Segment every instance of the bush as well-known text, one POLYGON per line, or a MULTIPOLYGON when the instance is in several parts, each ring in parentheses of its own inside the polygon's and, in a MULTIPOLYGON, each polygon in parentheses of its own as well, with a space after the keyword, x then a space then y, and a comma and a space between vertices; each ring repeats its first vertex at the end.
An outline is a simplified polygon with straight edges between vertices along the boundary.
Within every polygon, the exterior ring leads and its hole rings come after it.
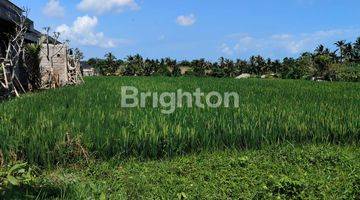
POLYGON ((172 73, 172 76, 177 77, 181 76, 182 74, 181 75, 181 70, 179 66, 178 65, 174 65, 172 73))
POLYGON ((334 80, 337 81, 359 82, 360 82, 360 64, 334 64, 332 67, 332 68, 334 75, 334 80))
POLYGON ((212 67, 212 71, 211 76, 220 78, 225 77, 226 77, 226 74, 223 68, 220 66, 216 64, 212 67))
POLYGON ((328 55, 324 54, 326 55, 317 55, 314 59, 316 70, 317 70, 316 73, 317 76, 325 76, 326 74, 329 70, 332 62, 332 58, 328 55))
POLYGON ((40 64, 41 60, 40 58, 41 46, 36 44, 30 44, 25 47, 25 63, 26 69, 28 76, 28 81, 32 88, 30 89, 35 90, 40 89, 41 85, 41 75, 40 64))

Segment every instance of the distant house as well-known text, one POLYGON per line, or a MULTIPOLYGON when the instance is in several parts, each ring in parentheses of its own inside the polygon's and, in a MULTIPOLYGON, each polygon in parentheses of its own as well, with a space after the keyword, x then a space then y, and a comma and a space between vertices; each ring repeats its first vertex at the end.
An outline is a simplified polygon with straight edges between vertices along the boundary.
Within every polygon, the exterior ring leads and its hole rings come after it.
POLYGON ((85 62, 81 62, 82 75, 85 77, 93 76, 97 76, 97 72, 95 68, 92 67, 85 62))
POLYGON ((91 68, 87 69, 83 69, 83 76, 86 77, 92 76, 96 76, 96 70, 94 68, 91 68))

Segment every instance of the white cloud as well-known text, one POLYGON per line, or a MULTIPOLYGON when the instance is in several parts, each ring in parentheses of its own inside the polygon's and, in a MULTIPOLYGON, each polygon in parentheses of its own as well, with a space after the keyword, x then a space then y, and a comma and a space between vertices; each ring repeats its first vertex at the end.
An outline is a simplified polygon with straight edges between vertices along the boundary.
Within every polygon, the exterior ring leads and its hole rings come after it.
POLYGON ((222 53, 223 53, 227 55, 232 55, 233 53, 233 52, 232 48, 227 45, 227 44, 224 43, 221 45, 221 49, 222 53))
POLYGON ((196 21, 196 18, 194 14, 189 14, 191 15, 184 15, 178 16, 176 21, 177 23, 178 24, 182 26, 189 26, 193 25, 196 21))
POLYGON ((47 16, 52 17, 64 17, 65 13, 65 8, 60 5, 60 1, 58 0, 49 0, 43 9, 43 13, 47 16))
POLYGON ((84 11, 90 11, 94 12, 98 14, 102 14, 102 13, 111 11, 120 12, 127 8, 131 9, 132 10, 136 10, 140 8, 137 3, 133 0, 81 0, 81 1, 77 6, 78 9, 84 11))
POLYGON ((117 41, 113 39, 105 37, 104 33, 102 32, 96 32, 95 29, 98 24, 98 20, 97 17, 91 17, 87 15, 85 16, 79 17, 74 21, 72 26, 69 26, 65 24, 61 25, 56 28, 56 31, 61 33, 61 38, 70 40, 81 45, 96 46, 104 48, 109 48, 116 47, 117 43, 117 41))
POLYGON ((340 39, 344 39, 351 40, 360 35, 360 29, 354 28, 347 29, 337 29, 321 31, 317 31, 312 33, 288 34, 276 34, 264 37, 256 37, 244 34, 232 34, 227 37, 226 46, 231 49, 224 48, 224 44, 221 45, 222 49, 222 53, 224 53, 224 49, 228 52, 233 52, 239 55, 245 55, 247 56, 257 54, 268 56, 280 55, 283 56, 293 56, 303 52, 309 51, 313 51, 318 44, 324 44, 330 47, 333 47, 333 43, 340 39))
POLYGON ((332 44, 338 40, 343 39, 347 39, 351 38, 356 37, 360 34, 360 29, 332 29, 334 30, 318 31, 311 33, 293 34, 273 35, 270 41, 278 44, 280 48, 285 48, 289 52, 293 54, 297 54, 306 51, 312 51, 317 45, 322 44, 332 44))

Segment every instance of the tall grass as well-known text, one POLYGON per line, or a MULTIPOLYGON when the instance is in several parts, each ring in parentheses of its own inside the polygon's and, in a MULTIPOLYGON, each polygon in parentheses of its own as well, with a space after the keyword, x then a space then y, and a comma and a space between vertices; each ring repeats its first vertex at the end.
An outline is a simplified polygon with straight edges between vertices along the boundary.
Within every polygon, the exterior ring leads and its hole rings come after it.
POLYGON ((341 144, 358 143, 360 139, 360 85, 356 83, 317 83, 302 81, 276 80, 243 80, 200 78, 118 78, 90 78, 85 85, 58 89, 37 94, 32 94, 0 104, 0 148, 6 160, 23 159, 29 162, 44 165, 51 165, 61 162, 67 162, 70 156, 75 157, 80 155, 75 153, 78 147, 88 152, 92 156, 105 159, 115 156, 125 157, 132 156, 144 158, 157 158, 178 155, 205 150, 217 150, 229 148, 243 149, 260 147, 264 145, 280 144, 284 142, 296 144, 307 143, 332 143, 341 144), (180 88, 192 92, 199 87, 204 91, 235 91, 240 93, 240 107, 236 109, 224 108, 217 109, 181 108, 171 115, 162 115, 159 108, 141 108, 125 109, 120 107, 120 89, 121 85, 134 86, 143 91, 175 91, 180 88))

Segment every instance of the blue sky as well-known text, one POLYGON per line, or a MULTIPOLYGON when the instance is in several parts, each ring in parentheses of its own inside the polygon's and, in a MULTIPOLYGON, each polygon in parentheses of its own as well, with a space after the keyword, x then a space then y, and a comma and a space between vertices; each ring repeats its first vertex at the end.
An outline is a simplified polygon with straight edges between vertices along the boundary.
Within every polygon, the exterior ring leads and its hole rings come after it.
POLYGON ((30 7, 30 16, 38 29, 49 25, 55 30, 62 32, 62 38, 71 40, 71 46, 81 48, 87 57, 102 57, 107 52, 112 52, 119 58, 123 58, 128 55, 137 53, 150 58, 172 57, 181 60, 186 59, 203 58, 214 60, 222 56, 230 58, 247 58, 251 55, 258 54, 273 58, 282 58, 286 56, 297 56, 304 51, 312 51, 320 42, 332 48, 335 41, 342 39, 353 42, 360 34, 360 12, 355 11, 360 7, 360 1, 354 0, 221 0, 81 0, 13 0, 14 4, 30 7))

